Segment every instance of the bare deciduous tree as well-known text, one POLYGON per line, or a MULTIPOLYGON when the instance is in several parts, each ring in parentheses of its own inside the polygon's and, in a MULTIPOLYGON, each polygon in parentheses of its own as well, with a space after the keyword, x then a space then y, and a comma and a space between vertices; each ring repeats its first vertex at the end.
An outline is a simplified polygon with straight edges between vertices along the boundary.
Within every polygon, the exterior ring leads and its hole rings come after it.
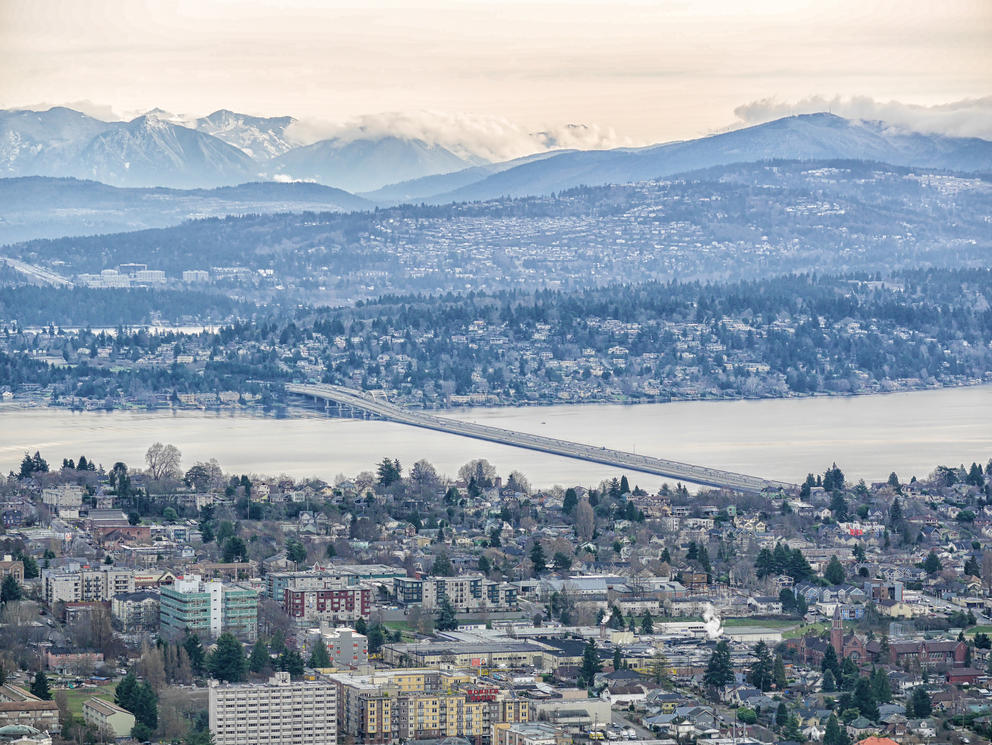
POLYGON ((179 478, 181 474, 180 467, 181 453, 177 447, 171 444, 165 446, 159 441, 150 446, 145 455, 145 459, 152 479, 157 480, 168 478, 179 478))
POLYGON ((588 540, 592 537, 595 526, 595 518, 593 510, 587 499, 582 499, 579 504, 576 510, 575 527, 577 535, 584 540, 588 540))

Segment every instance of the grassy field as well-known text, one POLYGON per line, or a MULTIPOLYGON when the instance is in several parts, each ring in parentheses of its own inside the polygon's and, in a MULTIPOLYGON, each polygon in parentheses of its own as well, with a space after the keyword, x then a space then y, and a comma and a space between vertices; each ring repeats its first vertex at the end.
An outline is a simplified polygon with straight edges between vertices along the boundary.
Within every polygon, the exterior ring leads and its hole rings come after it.
POLYGON ((91 698, 95 697, 107 700, 113 702, 116 687, 116 683, 104 686, 69 689, 53 689, 52 694, 54 699, 56 694, 64 692, 69 709, 76 716, 81 716, 81 709, 83 702, 91 698))
POLYGON ((787 639, 792 638, 797 638, 809 634, 820 634, 830 629, 832 623, 826 621, 813 624, 801 624, 783 632, 783 638, 787 639))
POLYGON ((744 618, 727 618, 722 620, 723 626, 728 627, 756 627, 774 629, 787 629, 801 624, 799 620, 783 619, 766 619, 746 617, 744 618))

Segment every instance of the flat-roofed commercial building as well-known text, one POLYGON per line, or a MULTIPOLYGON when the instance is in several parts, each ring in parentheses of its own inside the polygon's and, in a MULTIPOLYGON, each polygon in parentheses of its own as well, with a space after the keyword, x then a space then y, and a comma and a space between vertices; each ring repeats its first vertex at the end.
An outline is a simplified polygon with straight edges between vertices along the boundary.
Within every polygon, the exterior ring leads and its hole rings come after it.
POLYGON ((209 725, 215 745, 337 745, 337 687, 325 681, 292 681, 287 672, 277 672, 266 684, 225 684, 211 680, 209 688, 209 725))

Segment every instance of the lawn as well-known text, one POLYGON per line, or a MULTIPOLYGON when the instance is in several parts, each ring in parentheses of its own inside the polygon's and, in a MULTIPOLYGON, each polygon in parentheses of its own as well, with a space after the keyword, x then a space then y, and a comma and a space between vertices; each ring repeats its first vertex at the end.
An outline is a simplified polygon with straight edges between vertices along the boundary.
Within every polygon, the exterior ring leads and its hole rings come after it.
POLYGON ((84 701, 94 697, 101 698, 113 702, 116 686, 116 682, 109 685, 96 687, 86 687, 71 689, 52 689, 52 695, 54 699, 57 693, 64 692, 68 706, 73 715, 81 717, 81 708, 84 701))
POLYGON ((784 629, 794 627, 801 624, 800 620, 780 619, 765 619, 759 618, 746 617, 742 618, 728 618, 721 620, 724 627, 756 627, 774 629, 784 629))

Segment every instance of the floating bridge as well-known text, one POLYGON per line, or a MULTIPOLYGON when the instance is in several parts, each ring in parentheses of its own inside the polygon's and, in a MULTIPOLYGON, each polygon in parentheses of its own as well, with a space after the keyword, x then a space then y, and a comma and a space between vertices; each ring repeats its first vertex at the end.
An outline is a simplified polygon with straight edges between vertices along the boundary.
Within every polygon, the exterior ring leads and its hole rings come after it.
POLYGON ((615 467, 674 479, 700 485, 753 493, 796 488, 794 484, 665 459, 520 432, 432 415, 428 413, 399 407, 357 390, 328 384, 287 384, 285 391, 323 402, 326 410, 347 416, 386 420, 423 428, 615 467))

